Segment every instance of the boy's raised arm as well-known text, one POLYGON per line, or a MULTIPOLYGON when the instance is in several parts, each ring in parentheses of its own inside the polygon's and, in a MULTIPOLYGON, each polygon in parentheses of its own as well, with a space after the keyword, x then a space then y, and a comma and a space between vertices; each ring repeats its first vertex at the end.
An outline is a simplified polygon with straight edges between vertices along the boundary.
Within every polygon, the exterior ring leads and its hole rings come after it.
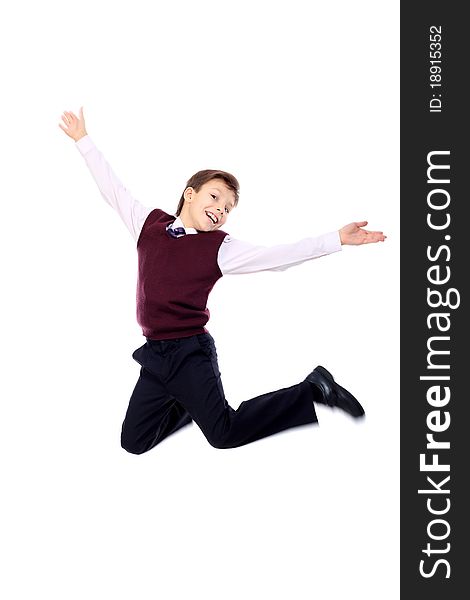
POLYGON ((80 118, 68 111, 63 113, 62 118, 65 125, 59 124, 60 128, 70 137, 74 140, 77 148, 82 155, 105 201, 116 210, 136 242, 137 241, 146 218, 153 209, 144 206, 136 199, 131 194, 116 175, 111 167, 88 134, 86 130, 82 107, 80 107, 80 118))
POLYGON ((221 245, 218 256, 218 264, 223 274, 243 274, 269 270, 276 271, 282 271, 306 261, 330 254, 341 250, 341 245, 359 245, 378 242, 386 239, 382 232, 376 231, 370 231, 362 229, 368 221, 361 221, 348 224, 339 230, 315 237, 305 238, 297 242, 277 245, 269 247, 256 245, 227 237, 221 245))
POLYGON ((305 238, 293 243, 281 244, 269 247, 258 245, 227 237, 221 245, 218 256, 218 264, 223 274, 244 274, 270 270, 275 271, 282 271, 311 259, 317 258, 341 250, 341 242, 338 230, 324 235, 313 238, 305 238))

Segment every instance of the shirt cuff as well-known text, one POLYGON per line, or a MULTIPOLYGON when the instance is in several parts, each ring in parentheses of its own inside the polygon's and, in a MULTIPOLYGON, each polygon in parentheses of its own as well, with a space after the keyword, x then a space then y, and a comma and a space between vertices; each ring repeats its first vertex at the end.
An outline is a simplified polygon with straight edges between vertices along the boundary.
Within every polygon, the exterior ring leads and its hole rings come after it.
POLYGON ((324 235, 324 241, 323 239, 324 248, 327 253, 333 253, 342 250, 341 238, 338 230, 337 230, 324 235))
POLYGON ((95 147, 94 143, 88 134, 78 140, 75 144, 76 147, 83 156, 89 152, 89 151, 95 147))

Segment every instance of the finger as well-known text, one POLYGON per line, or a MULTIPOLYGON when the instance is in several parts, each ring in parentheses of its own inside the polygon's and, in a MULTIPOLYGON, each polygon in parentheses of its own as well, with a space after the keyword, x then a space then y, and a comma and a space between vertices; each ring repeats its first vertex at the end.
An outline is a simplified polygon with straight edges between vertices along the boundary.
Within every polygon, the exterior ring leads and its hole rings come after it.
POLYGON ((358 227, 363 227, 368 224, 368 221, 362 221, 360 222, 355 222, 354 224, 358 227))
POLYGON ((374 243, 380 241, 384 241, 386 236, 378 232, 370 232, 370 234, 365 238, 364 243, 374 243))
POLYGON ((365 233, 370 234, 378 234, 383 235, 383 232, 381 231, 375 231, 367 230, 363 229, 362 231, 365 233))
POLYGON ((58 126, 59 124, 59 126, 65 134, 66 133, 70 138, 70 134, 69 129, 66 128, 59 123, 58 126))

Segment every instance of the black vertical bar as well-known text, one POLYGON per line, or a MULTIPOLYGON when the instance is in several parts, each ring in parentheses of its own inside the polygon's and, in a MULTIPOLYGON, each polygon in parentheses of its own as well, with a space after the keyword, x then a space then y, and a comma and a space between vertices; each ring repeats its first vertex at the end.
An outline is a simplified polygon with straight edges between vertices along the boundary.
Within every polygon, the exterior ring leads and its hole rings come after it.
POLYGON ((401 598, 459 599, 468 595, 470 571, 467 544, 469 497, 465 489, 470 481, 470 424, 469 413, 470 395, 465 385, 470 366, 467 314, 470 253, 467 241, 470 220, 466 215, 470 201, 467 179, 470 168, 469 104, 464 94, 469 78, 469 26, 463 14, 465 3, 422 1, 418 2, 401 2, 401 101, 401 472, 401 598), (428 171, 430 162, 437 166, 428 171))

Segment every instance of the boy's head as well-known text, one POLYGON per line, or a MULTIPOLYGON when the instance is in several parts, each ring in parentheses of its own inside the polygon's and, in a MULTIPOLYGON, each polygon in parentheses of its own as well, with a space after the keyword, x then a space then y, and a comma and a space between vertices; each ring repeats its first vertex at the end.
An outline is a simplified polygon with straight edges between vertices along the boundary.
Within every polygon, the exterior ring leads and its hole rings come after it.
POLYGON ((201 231, 212 231, 218 229, 226 222, 229 212, 238 204, 239 194, 239 183, 233 175, 224 171, 216 170, 204 170, 196 173, 187 181, 185 189, 181 197, 175 215, 180 217, 185 227, 191 227, 201 231))

